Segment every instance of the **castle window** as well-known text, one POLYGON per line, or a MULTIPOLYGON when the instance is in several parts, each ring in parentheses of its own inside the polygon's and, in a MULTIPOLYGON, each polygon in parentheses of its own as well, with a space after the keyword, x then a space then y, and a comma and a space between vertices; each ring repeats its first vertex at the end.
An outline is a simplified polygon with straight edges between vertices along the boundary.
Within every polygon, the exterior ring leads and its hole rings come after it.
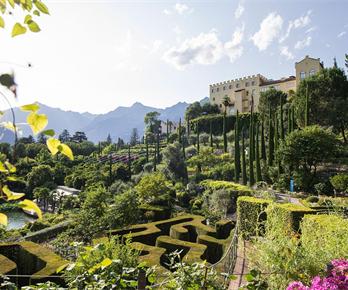
POLYGON ((215 97, 213 97, 213 101, 215 101, 215 97))
POLYGON ((309 76, 315 75, 315 70, 313 69, 311 69, 309 73, 309 76))
POLYGON ((229 85, 229 89, 232 89, 233 86, 231 85, 229 85))
POLYGON ((304 79, 306 77, 306 73, 304 72, 300 72, 300 79, 304 79))
POLYGON ((252 81, 251 84, 253 86, 255 86, 255 81, 252 81))
POLYGON ((239 83, 237 83, 236 86, 236 88, 239 88, 239 83))
POLYGON ((214 89, 213 90, 212 88, 211 93, 214 93, 214 89))
POLYGON ((245 85, 247 87, 249 87, 249 82, 246 82, 245 85))
POLYGON ((222 108, 222 104, 220 104, 219 107, 222 108))
POLYGON ((217 88, 217 92, 219 92, 219 88, 217 88))
POLYGON ((223 90, 227 89, 225 88, 227 87, 223 86, 223 90))

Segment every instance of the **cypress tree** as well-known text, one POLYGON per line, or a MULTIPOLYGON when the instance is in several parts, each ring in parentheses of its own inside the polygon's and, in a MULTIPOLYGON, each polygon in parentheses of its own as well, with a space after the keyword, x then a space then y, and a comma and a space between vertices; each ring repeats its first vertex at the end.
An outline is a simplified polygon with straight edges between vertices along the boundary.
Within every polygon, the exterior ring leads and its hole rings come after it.
POLYGON ((287 112, 287 128, 288 126, 287 132, 288 134, 291 133, 291 108, 289 105, 287 112))
POLYGON ((169 121, 167 118, 166 129, 166 141, 168 145, 169 143, 169 121))
POLYGON ((181 118, 179 119, 178 134, 178 141, 181 145, 182 138, 181 137, 182 134, 181 133, 182 130, 181 129, 181 118))
POLYGON ((240 166, 241 168, 240 160, 240 156, 239 137, 239 115, 238 110, 237 110, 235 126, 235 142, 234 144, 235 148, 234 152, 235 170, 235 178, 236 182, 239 182, 240 176, 240 166))
POLYGON ((189 140, 190 134, 190 120, 188 116, 187 118, 187 140, 189 140))
POLYGON ((266 160, 266 147, 265 143, 264 126, 264 122, 262 119, 261 124, 261 157, 265 162, 266 160))
POLYGON ((156 171, 157 159, 157 154, 156 150, 157 152, 157 148, 155 145, 154 157, 153 161, 154 171, 156 171))
POLYGON ((273 165, 274 155, 274 131, 272 118, 271 107, 269 103, 269 107, 268 126, 268 165, 271 166, 273 165))
POLYGON ((249 132, 250 132, 249 135, 249 184, 250 186, 254 185, 255 181, 254 174, 254 166, 253 162, 254 158, 253 153, 254 153, 253 142, 253 134, 254 130, 253 129, 253 125, 252 114, 251 114, 249 127, 250 125, 249 132))
POLYGON ((256 181, 258 182, 262 180, 261 171, 260 159, 259 146, 259 124, 260 123, 256 122, 256 147, 255 145, 256 152, 255 156, 256 162, 256 181))
POLYGON ((242 182, 245 186, 247 184, 247 180, 246 167, 245 148, 245 140, 244 131, 242 128, 242 182))
POLYGON ((196 130, 197 138, 197 152, 198 154, 200 150, 200 146, 199 135, 200 135, 199 128, 199 123, 197 120, 197 126, 196 130))
POLYGON ((184 135, 182 136, 183 140, 182 138, 182 144, 183 156, 184 160, 186 158, 185 151, 185 144, 184 135))
POLYGON ((274 119, 275 132, 274 135, 274 151, 277 152, 279 143, 279 128, 278 124, 279 126, 278 119, 278 115, 276 112, 274 119))
POLYGON ((305 105, 305 126, 306 128, 309 124, 309 102, 308 89, 308 85, 307 83, 306 90, 305 105))
POLYGON ((295 119, 295 112, 293 107, 291 110, 291 131, 293 132, 295 129, 296 122, 295 119))
POLYGON ((212 121, 210 118, 210 146, 213 150, 213 130, 212 121))
POLYGON ((158 165, 160 162, 160 146, 159 133, 157 133, 156 143, 157 151, 156 149, 157 153, 157 159, 156 157, 157 161, 158 165))
POLYGON ((284 128, 283 111, 283 99, 281 96, 280 101, 280 125, 279 123, 280 127, 279 126, 280 137, 283 141, 284 139, 284 128))
POLYGON ((226 126, 226 109, 223 115, 223 140, 224 148, 224 152, 227 153, 227 141, 226 126))

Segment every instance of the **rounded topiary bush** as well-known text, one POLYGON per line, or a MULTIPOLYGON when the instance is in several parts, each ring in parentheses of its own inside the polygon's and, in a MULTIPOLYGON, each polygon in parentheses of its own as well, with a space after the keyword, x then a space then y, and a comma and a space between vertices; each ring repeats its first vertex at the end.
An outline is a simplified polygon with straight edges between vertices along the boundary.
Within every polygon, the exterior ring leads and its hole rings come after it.
POLYGON ((310 196, 306 198, 306 201, 312 203, 317 203, 319 200, 320 199, 316 196, 310 196))

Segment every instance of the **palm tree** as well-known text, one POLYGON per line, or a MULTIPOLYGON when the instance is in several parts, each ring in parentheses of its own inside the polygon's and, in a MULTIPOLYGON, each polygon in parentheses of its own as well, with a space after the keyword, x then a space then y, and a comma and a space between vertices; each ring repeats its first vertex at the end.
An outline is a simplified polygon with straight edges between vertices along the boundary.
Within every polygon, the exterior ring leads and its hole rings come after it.
POLYGON ((225 108, 225 112, 224 112, 226 115, 227 111, 227 107, 231 105, 231 101, 229 97, 226 95, 225 95, 222 102, 225 108))

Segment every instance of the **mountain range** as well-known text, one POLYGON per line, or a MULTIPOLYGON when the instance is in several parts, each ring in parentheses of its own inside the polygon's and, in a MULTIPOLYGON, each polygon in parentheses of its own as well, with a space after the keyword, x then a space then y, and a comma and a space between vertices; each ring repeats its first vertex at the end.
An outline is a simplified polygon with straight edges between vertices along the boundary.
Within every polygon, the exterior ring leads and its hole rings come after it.
MULTIPOLYGON (((131 132, 133 128, 137 128, 139 136, 142 136, 144 132, 144 118, 147 113, 153 111, 157 111, 160 115, 161 120, 169 120, 177 122, 184 117, 184 113, 189 104, 185 102, 180 102, 172 106, 162 109, 143 105, 138 102, 129 107, 125 107, 121 106, 105 114, 80 113, 71 111, 67 111, 57 108, 53 108, 39 103, 40 107, 39 113, 47 114, 49 122, 47 128, 54 129, 57 135, 61 133, 66 128, 71 135, 77 131, 82 131, 86 133, 88 139, 94 143, 106 140, 109 133, 114 142, 119 137, 129 142, 131 132)), ((27 136, 32 133, 28 125, 25 125, 26 121, 27 112, 23 112, 18 108, 14 108, 16 122, 20 127, 22 132, 21 136, 27 136)), ((14 138, 13 133, 5 129, 0 129, 0 142, 14 143, 14 138)), ((11 110, 5 111, 1 121, 12 121, 11 110)), ((207 102, 209 98, 204 98, 201 103, 207 102)))

